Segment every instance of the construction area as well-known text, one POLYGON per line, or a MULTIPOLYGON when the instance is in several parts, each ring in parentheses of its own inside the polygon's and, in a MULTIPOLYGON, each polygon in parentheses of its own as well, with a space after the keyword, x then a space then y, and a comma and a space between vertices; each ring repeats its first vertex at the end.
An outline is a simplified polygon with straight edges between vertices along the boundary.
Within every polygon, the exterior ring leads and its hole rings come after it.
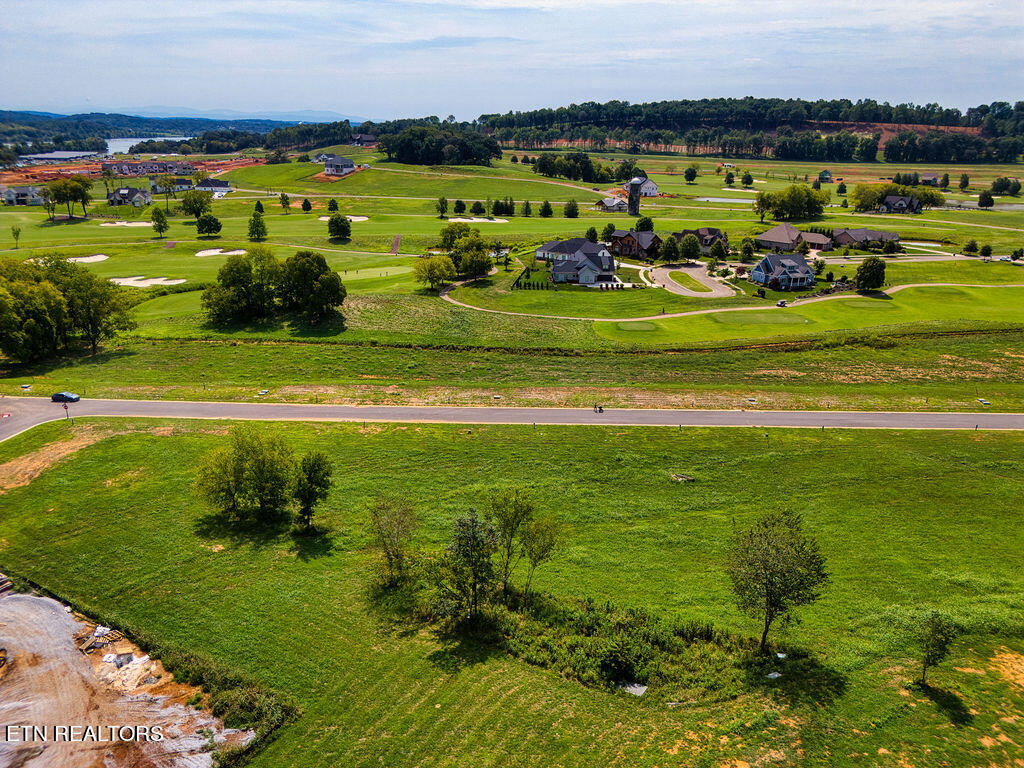
POLYGON ((202 708, 204 697, 201 689, 175 682, 159 661, 149 657, 117 631, 99 625, 51 598, 12 592, 9 580, 0 574, 0 714, 6 728, 6 740, 0 740, 0 766, 7 768, 213 768, 215 750, 247 744, 254 736, 253 732, 225 729, 221 721, 202 708))
MULTIPOLYGON (((83 175, 100 180, 102 158, 97 157, 89 161, 56 165, 52 164, 44 164, 7 169, 0 172, 0 185, 37 185, 62 178, 67 178, 74 175, 83 175)), ((242 157, 226 159, 213 159, 203 160, 186 158, 198 170, 204 171, 211 176, 238 168, 262 164, 266 161, 262 158, 242 157)))

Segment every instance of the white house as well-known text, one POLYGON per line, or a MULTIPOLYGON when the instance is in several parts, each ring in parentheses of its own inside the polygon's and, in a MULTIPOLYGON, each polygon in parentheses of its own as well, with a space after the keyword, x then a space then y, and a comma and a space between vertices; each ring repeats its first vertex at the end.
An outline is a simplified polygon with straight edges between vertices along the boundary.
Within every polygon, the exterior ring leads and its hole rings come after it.
POLYGON ((194 189, 203 192, 209 192, 218 195, 222 195, 231 191, 231 186, 229 181, 223 179, 207 178, 195 185, 194 189))
POLYGON ((636 182, 640 183, 639 193, 641 197, 656 197, 658 194, 658 185, 649 178, 636 177, 622 187, 628 192, 630 185, 636 182))
POLYGON ((327 175, 338 176, 342 176, 355 171, 355 163, 350 159, 339 156, 330 156, 325 162, 325 168, 324 173, 327 175))

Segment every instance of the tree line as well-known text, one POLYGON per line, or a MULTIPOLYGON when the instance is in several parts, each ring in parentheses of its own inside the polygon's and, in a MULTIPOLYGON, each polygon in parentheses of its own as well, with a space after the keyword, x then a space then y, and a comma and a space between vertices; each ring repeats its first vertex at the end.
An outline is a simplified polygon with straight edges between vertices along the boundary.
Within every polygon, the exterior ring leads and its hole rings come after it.
POLYGON ((243 254, 230 255, 218 271, 216 282, 203 291, 201 303, 209 321, 216 325, 240 322, 262 322, 281 314, 298 314, 308 323, 315 324, 332 314, 342 305, 347 293, 339 275, 329 268, 322 254, 306 250, 299 251, 281 263, 266 246, 252 246, 243 254))
POLYGON ((449 125, 419 125, 408 127, 396 133, 385 133, 377 136, 378 144, 390 160, 411 164, 442 165, 490 165, 491 161, 501 157, 501 150, 496 140, 477 131, 466 130, 449 125))
POLYGON ((111 337, 118 331, 135 327, 130 312, 131 303, 126 291, 58 253, 39 255, 30 261, 0 259, 0 349, 5 355, 23 362, 32 362, 52 358, 62 353, 71 353, 83 345, 95 355, 101 342, 111 337))

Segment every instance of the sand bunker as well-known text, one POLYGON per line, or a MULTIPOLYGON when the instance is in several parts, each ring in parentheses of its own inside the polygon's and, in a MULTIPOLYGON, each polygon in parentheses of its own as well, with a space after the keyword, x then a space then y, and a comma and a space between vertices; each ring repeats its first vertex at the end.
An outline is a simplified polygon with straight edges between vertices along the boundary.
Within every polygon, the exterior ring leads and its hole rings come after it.
POLYGON ((202 250, 194 254, 198 257, 242 255, 247 252, 243 249, 239 249, 227 251, 221 248, 202 250))
MULTIPOLYGON (((118 633, 100 628, 51 599, 26 595, 0 596, 0 645, 8 650, 9 668, 0 687, 0 706, 11 723, 30 723, 53 728, 54 723, 104 727, 113 724, 138 731, 146 727, 161 726, 164 740, 57 741, 50 732, 48 744, 12 741, 0 742, 0 764, 39 768, 77 768, 102 765, 133 766, 160 766, 164 768, 208 768, 214 764, 210 747, 247 744, 255 734, 228 729, 208 712, 184 704, 200 689, 176 683, 158 661, 152 660, 118 633)), ((120 738, 131 738, 130 732, 120 738)))
MULTIPOLYGON (((367 221, 369 217, 365 216, 353 215, 346 215, 346 218, 351 222, 360 222, 367 221)), ((329 221, 330 216, 321 216, 317 218, 321 221, 329 221)))
POLYGON ((508 223, 508 220, 503 218, 493 218, 471 217, 454 217, 449 219, 450 222, 481 223, 508 223))
POLYGON ((110 257, 104 254, 96 254, 91 256, 69 257, 66 261, 77 263, 93 263, 105 261, 110 257))
POLYGON ((152 226, 151 222, 137 221, 138 222, 118 221, 106 222, 100 224, 101 227, 123 226, 132 227, 148 227, 152 226))
POLYGON ((131 276, 133 277, 114 278, 110 278, 110 281, 120 286, 130 287, 145 288, 153 286, 170 286, 185 283, 186 279, 172 279, 164 277, 152 278, 146 278, 143 276, 131 276))

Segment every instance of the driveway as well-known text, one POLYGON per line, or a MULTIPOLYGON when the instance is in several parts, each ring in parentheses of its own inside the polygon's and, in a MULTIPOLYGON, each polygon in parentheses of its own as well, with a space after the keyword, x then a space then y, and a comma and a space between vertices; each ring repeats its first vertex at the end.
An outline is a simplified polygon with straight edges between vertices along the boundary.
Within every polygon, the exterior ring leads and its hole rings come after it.
POLYGON ((674 294, 690 297, 709 298, 730 297, 736 293, 735 289, 721 281, 709 276, 705 265, 693 266, 657 267, 651 270, 653 281, 674 294), (669 274, 674 271, 682 271, 703 285, 708 286, 708 291, 696 291, 686 287, 674 281, 669 274))

